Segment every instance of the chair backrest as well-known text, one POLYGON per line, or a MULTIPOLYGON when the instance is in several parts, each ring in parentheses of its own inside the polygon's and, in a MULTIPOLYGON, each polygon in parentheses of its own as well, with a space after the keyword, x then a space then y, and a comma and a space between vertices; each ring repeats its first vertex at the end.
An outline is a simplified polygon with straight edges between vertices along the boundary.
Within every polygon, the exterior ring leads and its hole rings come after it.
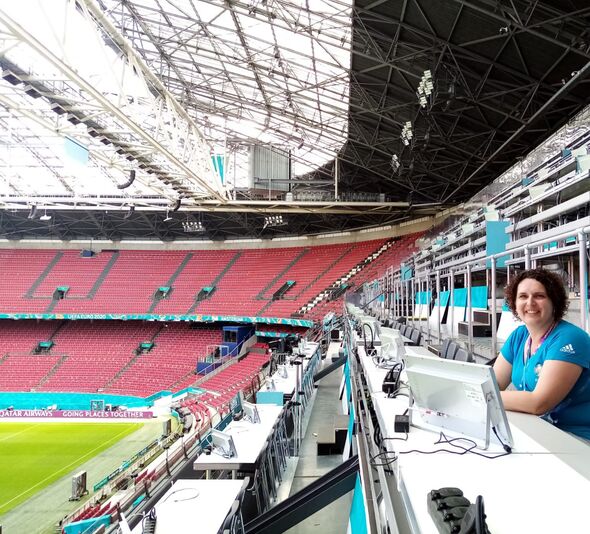
POLYGON ((417 329, 412 329, 412 331, 410 335, 410 338, 414 344, 420 344, 421 336, 422 336, 421 332, 417 329))
POLYGON ((458 346, 454 341, 451 341, 448 346, 447 351, 445 357, 447 359, 453 359, 455 358, 455 354, 459 347, 458 346))
POLYGON ((226 531, 231 533, 234 529, 233 530, 234 523, 236 519, 238 510, 239 510, 240 502, 236 500, 234 500, 231 507, 229 512, 225 519, 221 528, 221 532, 225 533, 226 531))
POLYGON ((445 339, 439 351, 439 357, 444 358, 446 358, 447 351, 450 343, 451 343, 451 339, 447 338, 448 339, 445 339))
POLYGON ((472 360, 467 350, 463 348, 458 348, 455 354, 454 358, 456 361, 471 362, 472 360))
POLYGON ((409 337, 408 333, 409 333, 411 329, 412 328, 408 325, 403 324, 400 330, 401 334, 407 337, 409 337))
POLYGON ((237 501, 241 503, 243 501, 244 495, 250 483, 250 477, 244 477, 243 482, 239 492, 236 498, 237 501))

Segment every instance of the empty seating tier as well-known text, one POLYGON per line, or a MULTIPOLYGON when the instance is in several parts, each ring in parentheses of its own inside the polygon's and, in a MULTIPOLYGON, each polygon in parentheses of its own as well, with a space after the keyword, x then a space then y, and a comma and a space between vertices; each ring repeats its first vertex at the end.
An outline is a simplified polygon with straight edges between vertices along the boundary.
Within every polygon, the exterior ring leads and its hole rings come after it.
POLYGON ((383 245, 383 240, 320 246, 241 250, 149 251, 103 251, 84 259, 77 251, 0 250, 0 312, 17 313, 102 314, 141 314, 174 315, 197 314, 249 316, 289 318, 316 295, 335 282, 383 245), (214 287, 214 291, 199 300, 198 296, 204 287, 214 287), (289 291, 279 296, 276 292, 287 283, 291 283, 289 291), (68 287, 62 298, 56 298, 57 287, 68 287), (158 294, 158 288, 170 288, 165 294, 158 294))

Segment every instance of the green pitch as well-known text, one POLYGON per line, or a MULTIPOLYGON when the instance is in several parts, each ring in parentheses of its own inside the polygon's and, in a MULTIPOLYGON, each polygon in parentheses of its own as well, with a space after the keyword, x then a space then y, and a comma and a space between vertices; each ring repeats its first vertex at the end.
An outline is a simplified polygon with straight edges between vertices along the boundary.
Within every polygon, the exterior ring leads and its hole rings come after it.
POLYGON ((142 426, 140 423, 19 423, 1 423, 0 428, 0 516, 29 498, 38 491, 69 473, 84 463, 142 426))

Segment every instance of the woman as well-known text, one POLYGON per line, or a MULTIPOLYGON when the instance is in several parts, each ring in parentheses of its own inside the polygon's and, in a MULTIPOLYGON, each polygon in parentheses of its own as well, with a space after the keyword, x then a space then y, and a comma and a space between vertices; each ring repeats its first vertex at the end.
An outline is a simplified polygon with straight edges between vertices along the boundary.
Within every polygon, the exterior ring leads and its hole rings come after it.
POLYGON ((506 301, 513 314, 524 323, 513 332, 504 345, 494 367, 505 409, 539 415, 562 429, 590 441, 590 336, 580 328, 563 320, 568 304, 567 295, 561 279, 557 274, 541 269, 532 269, 520 273, 511 280, 505 291, 506 301), (517 390, 506 391, 507 386, 512 382, 517 390))

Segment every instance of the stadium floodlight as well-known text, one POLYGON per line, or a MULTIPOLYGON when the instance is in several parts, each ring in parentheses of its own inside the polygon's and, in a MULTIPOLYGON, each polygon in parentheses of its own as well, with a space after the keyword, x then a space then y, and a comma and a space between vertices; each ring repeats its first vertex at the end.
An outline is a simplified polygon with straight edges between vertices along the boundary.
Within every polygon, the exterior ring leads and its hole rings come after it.
POLYGON ((278 227, 287 225, 287 221, 283 219, 283 215, 273 215, 271 216, 265 216, 265 218, 263 228, 264 229, 268 227, 278 227))
POLYGON ((419 103, 422 108, 426 108, 428 102, 428 98, 432 95, 434 88, 431 70, 425 70, 421 78, 417 91, 417 95, 419 103))
POLYGON ((186 233, 202 233, 206 231, 205 227, 201 221, 183 221, 182 223, 183 231, 186 233))
POLYGON ((399 157, 395 154, 393 154, 390 163, 394 173, 398 172, 400 168, 400 162, 399 157))
POLYGON ((48 221, 52 219, 52 216, 48 214, 47 213, 46 209, 44 213, 39 219, 42 221, 48 221))
POLYGON ((402 142, 405 146, 409 145, 412 138, 413 138, 413 134, 411 121, 410 121, 405 122, 405 123, 401 133, 401 138, 402 142))
POLYGON ((173 219, 170 215, 170 213, 168 209, 166 212, 166 217, 164 218, 164 222, 168 222, 173 220, 173 219))

